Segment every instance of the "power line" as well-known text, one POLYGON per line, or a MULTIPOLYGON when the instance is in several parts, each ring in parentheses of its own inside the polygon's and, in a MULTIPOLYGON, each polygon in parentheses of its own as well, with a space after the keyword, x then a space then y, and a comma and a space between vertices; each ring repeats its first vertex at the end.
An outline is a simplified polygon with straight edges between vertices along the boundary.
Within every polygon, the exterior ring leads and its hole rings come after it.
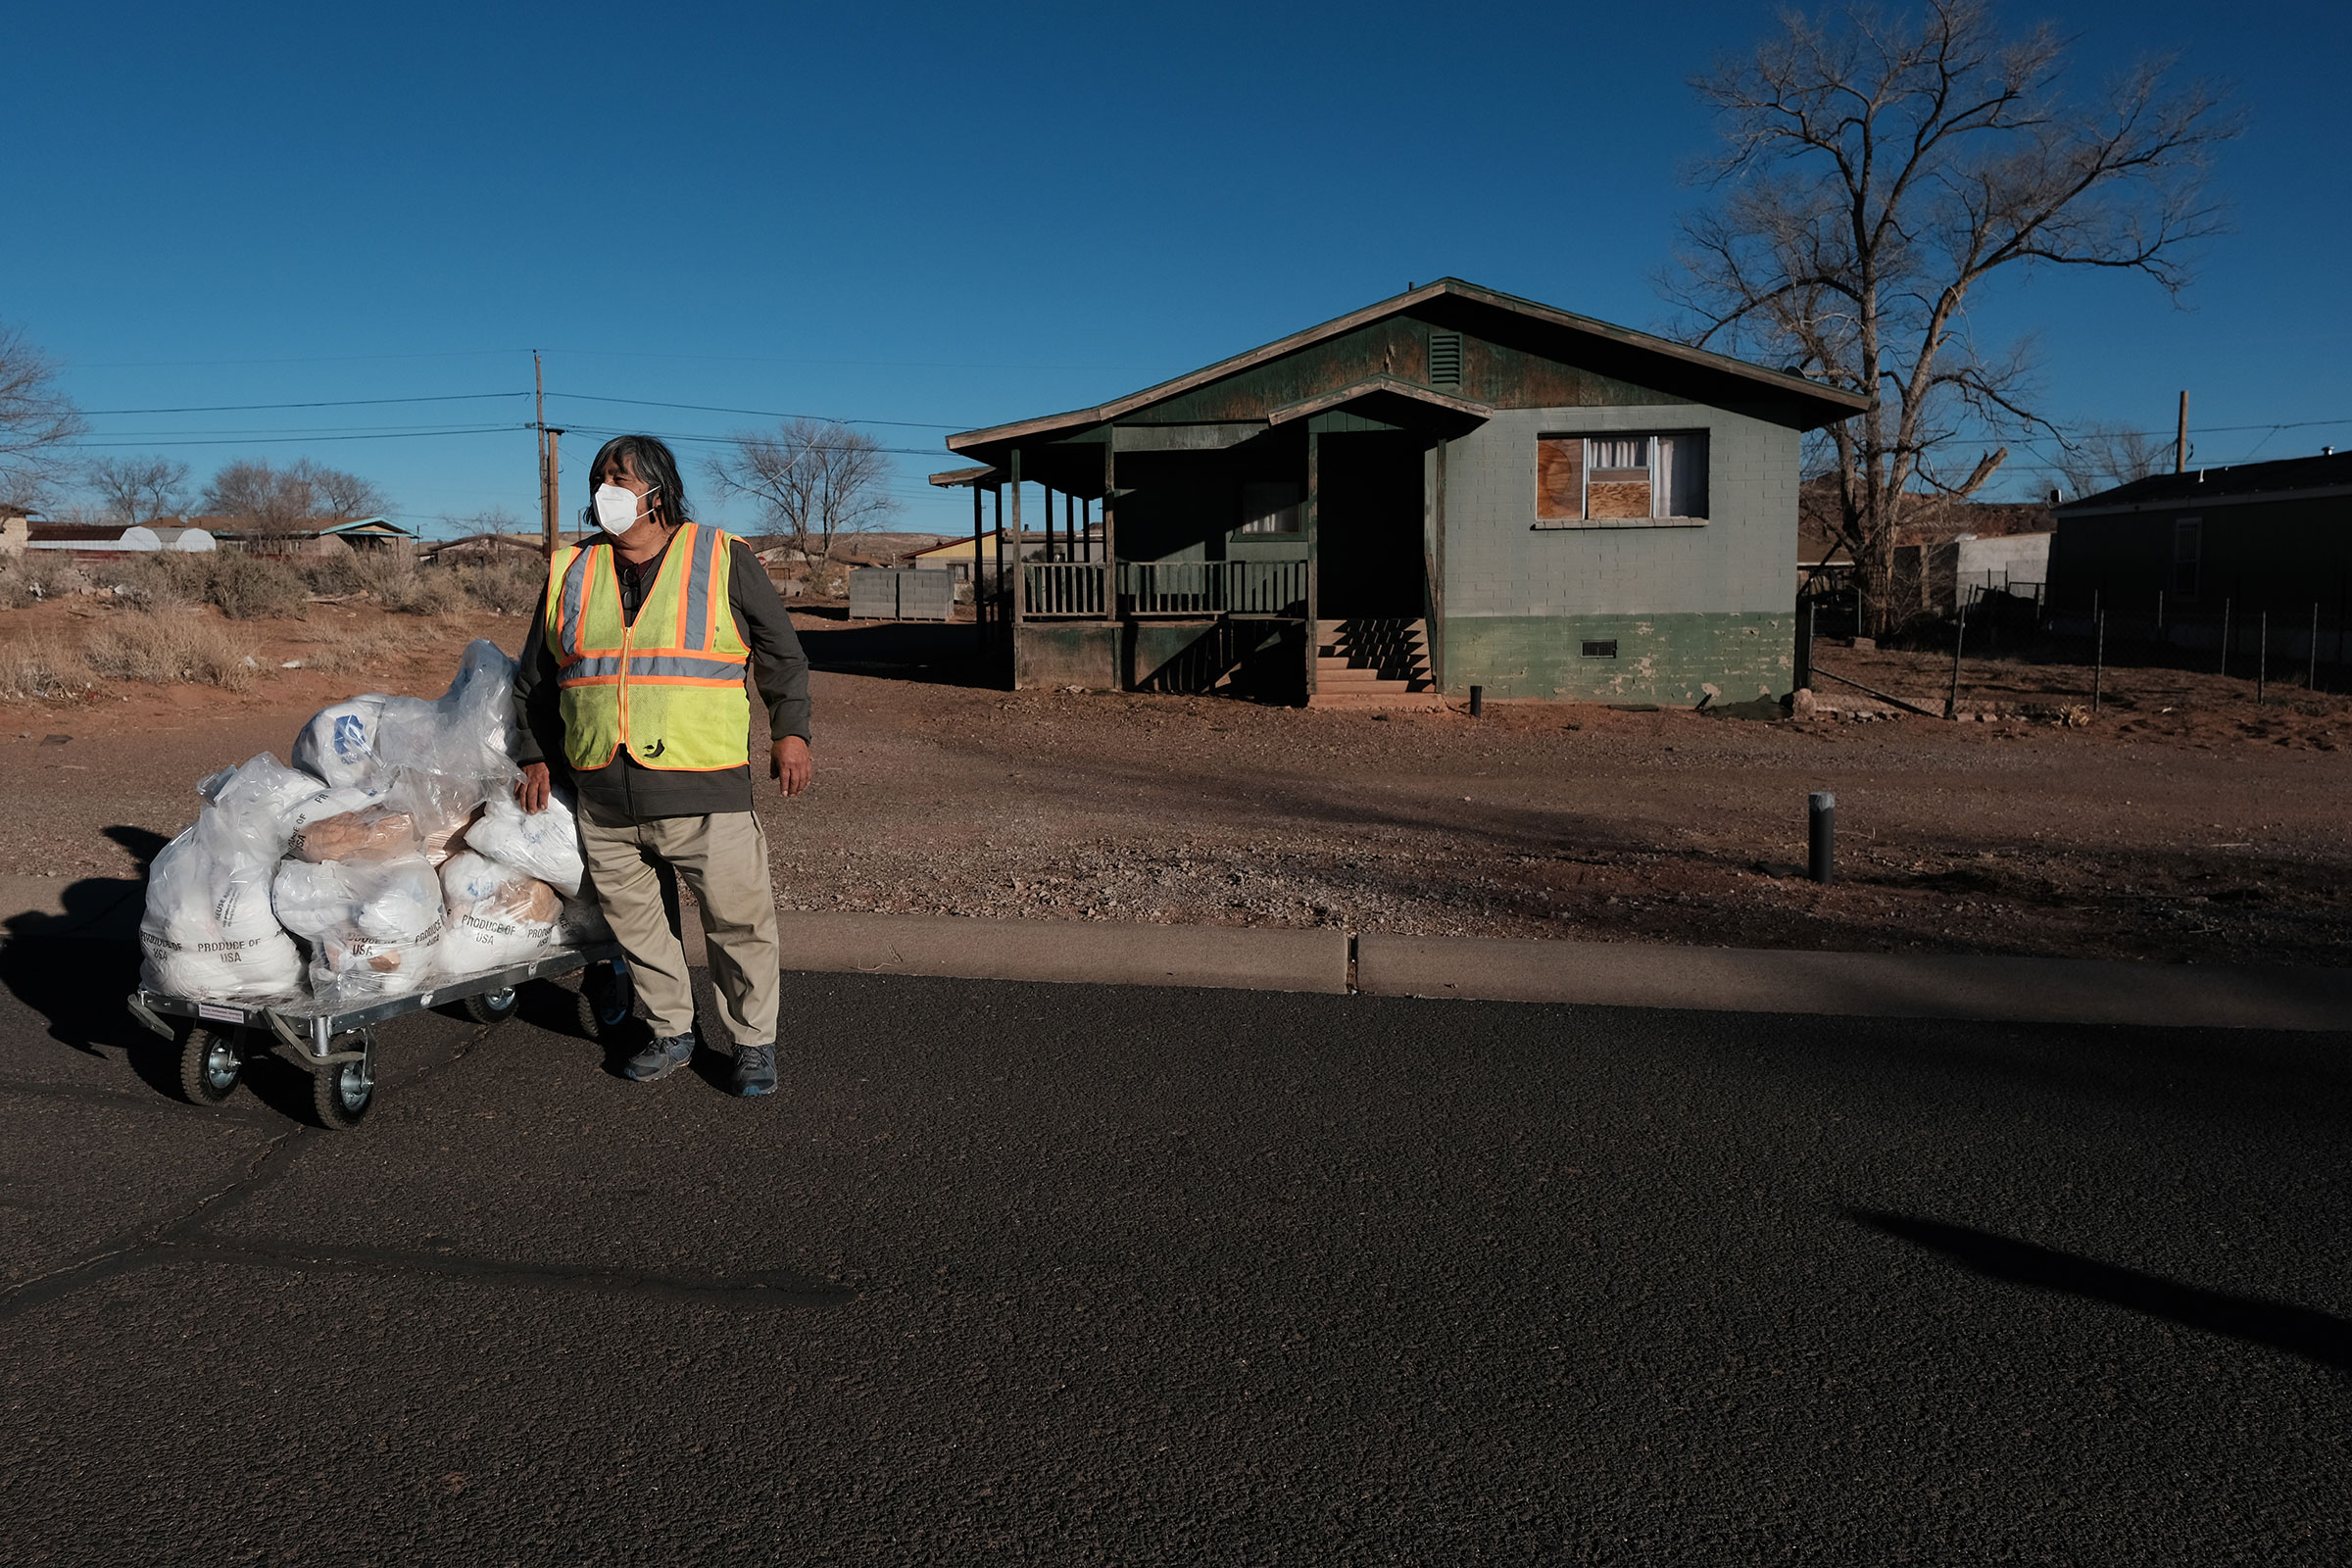
POLYGON ((959 430, 976 426, 965 424, 953 424, 852 417, 676 403, 552 391, 547 395, 595 402, 696 412, 710 412, 784 419, 788 418, 808 419, 847 424, 864 424, 928 429, 959 430))
POLYGON ((191 406, 124 409, 83 410, 77 412, 93 416, 169 414, 206 412, 239 412, 352 407, 479 400, 518 397, 529 394, 519 391, 468 394, 235 405, 191 406))
POLYGON ((527 425, 499 424, 458 427, 280 436, 244 434, 198 438, 145 438, 130 440, 79 441, 66 444, 78 450, 135 447, 173 447, 222 445, 263 445, 301 442, 347 441, 506 433, 531 428, 527 425))

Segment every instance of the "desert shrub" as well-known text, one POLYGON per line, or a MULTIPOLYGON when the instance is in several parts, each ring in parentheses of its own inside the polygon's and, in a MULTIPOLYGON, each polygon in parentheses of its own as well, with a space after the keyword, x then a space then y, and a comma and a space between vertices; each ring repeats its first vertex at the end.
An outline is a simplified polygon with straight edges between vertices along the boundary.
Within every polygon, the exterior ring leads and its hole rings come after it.
POLYGON ((31 639, 0 645, 0 698, 56 698, 85 689, 90 684, 90 672, 82 659, 67 646, 52 639, 31 639))
POLYGON ((251 685, 259 662, 253 652, 225 627, 198 612, 185 611, 113 616, 81 655, 91 671, 103 678, 158 683, 185 681, 241 691, 251 685))
POLYGON ((355 552, 346 550, 325 554, 295 558, 290 564, 314 594, 335 596, 346 595, 361 591, 366 586, 361 579, 364 558, 355 552))
POLYGON ((65 552, 25 551, 0 559, 0 606, 19 608, 78 590, 89 583, 87 575, 73 558, 65 552))
POLYGON ((309 590, 301 575, 282 560, 222 549, 204 553, 159 552, 138 562, 132 573, 133 596, 152 609, 165 610, 179 606, 213 606, 230 619, 300 616, 305 612, 309 590))
POLYGON ((470 602, 496 613, 526 613, 538 610, 546 578, 546 566, 537 557, 515 552, 495 557, 485 562, 459 564, 446 568, 470 602))
POLYGON ((350 559, 350 579, 387 610, 406 614, 434 615, 460 611, 467 607, 467 595, 449 570, 420 563, 415 545, 402 541, 387 546, 358 551, 350 559))

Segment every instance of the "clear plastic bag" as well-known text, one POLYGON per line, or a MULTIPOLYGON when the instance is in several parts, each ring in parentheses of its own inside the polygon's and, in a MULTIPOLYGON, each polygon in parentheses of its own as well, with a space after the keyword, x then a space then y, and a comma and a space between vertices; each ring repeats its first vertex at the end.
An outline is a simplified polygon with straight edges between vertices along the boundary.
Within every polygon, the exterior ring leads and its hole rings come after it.
POLYGON ((271 912, 270 878, 305 794, 318 795, 318 783, 263 754, 237 768, 214 774, 199 787, 207 802, 196 822, 159 853, 152 864, 140 933, 144 986, 170 995, 223 1001, 269 1001, 300 992, 301 956, 271 912))
POLYGON ((578 897, 585 872, 576 820, 568 795, 556 791, 544 810, 527 814, 509 791, 500 791, 485 802, 480 819, 467 829, 466 844, 474 852, 550 883, 570 899, 578 897))
POLYGON ((314 996, 338 1006, 407 995, 427 983, 438 966, 445 926, 439 878, 420 854, 383 861, 314 862, 289 858, 279 865, 270 891, 277 920, 311 945, 309 975, 314 996))
POLYGON ((374 743, 375 754, 384 764, 451 780, 476 781, 481 787, 476 799, 517 775, 512 757, 512 692, 517 665, 491 641, 476 639, 466 650, 458 675, 440 700, 390 698, 381 715, 374 743))
POLYGON ((383 767, 377 757, 377 733, 389 698, 374 693, 330 706, 314 716, 295 741, 292 753, 293 765, 314 775, 331 788, 369 787, 376 784, 383 767))
POLYGON ((564 905, 560 895, 543 881, 468 851, 452 856, 440 871, 448 917, 448 933, 443 947, 442 972, 455 977, 531 961, 556 946, 564 905))

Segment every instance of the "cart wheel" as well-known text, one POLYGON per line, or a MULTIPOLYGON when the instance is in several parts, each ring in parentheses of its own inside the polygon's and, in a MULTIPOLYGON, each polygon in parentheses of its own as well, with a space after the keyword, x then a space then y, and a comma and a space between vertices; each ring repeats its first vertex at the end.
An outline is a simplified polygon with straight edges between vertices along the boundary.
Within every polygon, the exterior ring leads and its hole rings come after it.
POLYGON ((182 1046, 179 1082, 189 1102, 208 1105, 221 1103, 236 1088, 245 1062, 235 1036, 199 1024, 188 1032, 182 1046))
POLYGON ((518 1005, 518 993, 512 987, 467 998, 463 1002, 466 1012, 472 1021, 485 1026, 500 1024, 514 1015, 518 1005))
POLYGON ((579 994, 578 1019, 582 1033, 591 1040, 607 1044, 634 1018, 636 1003, 633 979, 625 960, 616 960, 609 964, 593 964, 584 973, 579 994))
POLYGON ((359 1125, 372 1108, 374 1088, 373 1057, 375 1045, 372 1030, 362 1030, 357 1037, 345 1037, 346 1048, 355 1043, 363 1054, 359 1059, 332 1063, 314 1070, 314 1107, 322 1125, 330 1130, 348 1130, 359 1125))

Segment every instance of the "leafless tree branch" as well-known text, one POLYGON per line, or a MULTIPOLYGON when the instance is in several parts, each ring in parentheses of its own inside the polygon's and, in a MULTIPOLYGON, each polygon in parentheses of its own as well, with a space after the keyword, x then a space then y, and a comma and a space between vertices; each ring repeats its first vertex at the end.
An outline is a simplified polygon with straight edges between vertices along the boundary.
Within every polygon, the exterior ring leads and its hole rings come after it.
POLYGON ((1715 191, 1715 205, 1687 219, 1664 292, 1683 311, 1688 340, 1768 360, 1871 396, 1871 408, 1812 444, 1812 457, 1836 478, 1842 535, 1873 592, 1874 624, 1883 625, 1895 537, 1914 502, 1975 494, 1997 470, 2007 452, 1986 452, 1952 480, 1967 460, 1944 452, 1993 434, 2057 431, 2036 410, 2030 345, 1981 355, 1968 337, 1969 309, 1978 286, 2004 268, 2063 267, 2139 273, 2176 299, 2189 279, 2194 244, 2223 230, 2223 212, 2203 184, 2212 150, 2239 130, 2239 121, 2210 86, 2168 86, 2168 61, 2138 66, 2082 108, 2064 97, 2065 44, 2049 26, 2005 34, 1983 0, 1927 0, 1918 10, 1890 15, 1857 7, 1835 17, 1791 16, 1746 59, 1722 61, 1691 84, 1718 116, 1724 144, 1695 173, 1715 191))

